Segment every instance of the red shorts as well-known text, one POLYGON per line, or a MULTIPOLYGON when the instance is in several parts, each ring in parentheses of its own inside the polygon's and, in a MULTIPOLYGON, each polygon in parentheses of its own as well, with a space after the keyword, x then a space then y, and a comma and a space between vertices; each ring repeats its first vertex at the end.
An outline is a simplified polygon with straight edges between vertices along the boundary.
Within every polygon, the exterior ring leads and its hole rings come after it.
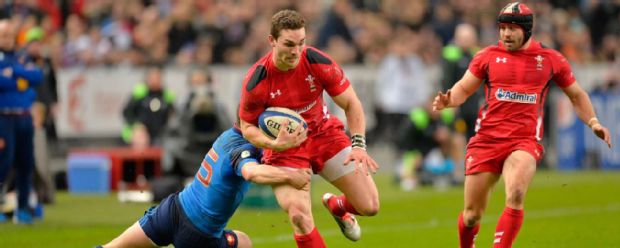
POLYGON ((500 140, 477 136, 472 137, 467 147, 467 152, 465 158, 465 175, 475 174, 482 172, 489 172, 501 174, 503 167, 505 161, 511 153, 517 150, 521 150, 529 153, 534 157, 537 162, 541 159, 544 152, 543 146, 534 139, 528 139, 500 140))
POLYGON ((312 168, 314 173, 318 173, 322 171, 325 162, 347 147, 351 145, 350 139, 345 132, 343 123, 334 116, 321 124, 307 139, 301 146, 281 152, 276 152, 265 148, 263 156, 263 163, 275 166, 281 166, 295 168, 312 168))

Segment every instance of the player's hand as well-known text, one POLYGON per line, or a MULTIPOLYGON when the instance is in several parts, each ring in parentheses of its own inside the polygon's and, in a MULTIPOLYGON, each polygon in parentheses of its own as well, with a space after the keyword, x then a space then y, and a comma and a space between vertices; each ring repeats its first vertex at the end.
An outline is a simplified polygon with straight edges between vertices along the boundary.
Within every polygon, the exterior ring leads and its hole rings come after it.
POLYGON ((295 188, 301 190, 309 191, 310 189, 310 181, 312 173, 311 170, 307 169, 298 169, 290 172, 290 176, 289 183, 291 185, 295 188))
POLYGON ((610 148, 612 147, 611 138, 611 136, 609 130, 605 127, 598 123, 596 123, 591 127, 596 136, 597 136, 605 142, 608 146, 610 148))
POLYGON ((351 152, 347 156, 344 162, 345 167, 352 161, 356 167, 356 172, 360 171, 365 173, 367 176, 370 173, 375 173, 379 169, 379 165, 372 159, 364 149, 356 148, 352 148, 351 152))
POLYGON ((448 90, 445 94, 442 92, 438 92, 437 96, 434 99, 433 104, 432 102, 433 110, 434 111, 439 111, 449 106, 451 97, 451 90, 448 90))
POLYGON ((298 147, 300 145, 306 140, 307 136, 307 130, 302 127, 302 125, 298 125, 296 129, 291 133, 289 133, 287 128, 289 124, 289 120, 285 120, 281 123, 281 127, 277 137, 274 141, 273 146, 273 150, 278 152, 286 150, 294 147, 298 147))

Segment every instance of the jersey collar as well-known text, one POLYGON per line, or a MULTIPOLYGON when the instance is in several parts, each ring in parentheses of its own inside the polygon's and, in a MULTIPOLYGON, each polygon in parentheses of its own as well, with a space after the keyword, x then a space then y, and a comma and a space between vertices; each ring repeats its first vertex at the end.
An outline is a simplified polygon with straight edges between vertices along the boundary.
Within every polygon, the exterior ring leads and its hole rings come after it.
MULTIPOLYGON (((541 43, 537 41, 532 37, 531 36, 531 41, 529 47, 523 50, 518 50, 515 52, 524 52, 534 50, 541 49, 542 47, 541 43)), ((503 49, 505 50, 503 43, 500 39, 498 42, 498 47, 503 49)))

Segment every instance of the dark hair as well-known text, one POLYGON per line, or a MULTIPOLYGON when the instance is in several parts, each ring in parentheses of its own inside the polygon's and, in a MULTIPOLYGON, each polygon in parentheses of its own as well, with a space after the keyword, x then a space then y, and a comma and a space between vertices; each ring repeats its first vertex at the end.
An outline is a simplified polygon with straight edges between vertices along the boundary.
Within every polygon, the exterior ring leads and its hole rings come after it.
POLYGON ((270 33, 276 40, 280 35, 280 31, 285 29, 296 30, 305 27, 305 21, 303 17, 297 12, 293 10, 288 9, 282 10, 273 15, 271 21, 271 29, 270 33))

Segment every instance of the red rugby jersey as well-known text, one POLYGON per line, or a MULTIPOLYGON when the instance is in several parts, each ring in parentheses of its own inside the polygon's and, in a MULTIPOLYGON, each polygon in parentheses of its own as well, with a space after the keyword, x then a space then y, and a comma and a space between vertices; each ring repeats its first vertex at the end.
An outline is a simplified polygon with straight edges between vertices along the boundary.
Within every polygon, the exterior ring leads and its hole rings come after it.
POLYGON ((349 87, 350 83, 340 66, 327 55, 315 48, 306 45, 300 57, 300 61, 296 68, 284 72, 277 69, 272 59, 272 51, 266 55, 253 65, 245 76, 242 89, 239 114, 241 119, 249 123, 257 125, 259 115, 268 107, 285 107, 296 111, 307 121, 309 134, 318 127, 321 123, 329 118, 329 113, 323 101, 323 92, 325 91, 331 96, 336 96, 342 93, 349 87))
POLYGON ((563 88, 570 86, 575 80, 569 64, 562 54, 552 49, 546 48, 532 39, 530 46, 526 49, 512 52, 506 51, 501 42, 496 46, 490 46, 477 53, 469 66, 469 71, 479 78, 484 80, 486 103, 480 108, 476 124, 477 135, 498 138, 534 138, 540 141, 543 134, 543 127, 544 103, 551 81, 563 88))

